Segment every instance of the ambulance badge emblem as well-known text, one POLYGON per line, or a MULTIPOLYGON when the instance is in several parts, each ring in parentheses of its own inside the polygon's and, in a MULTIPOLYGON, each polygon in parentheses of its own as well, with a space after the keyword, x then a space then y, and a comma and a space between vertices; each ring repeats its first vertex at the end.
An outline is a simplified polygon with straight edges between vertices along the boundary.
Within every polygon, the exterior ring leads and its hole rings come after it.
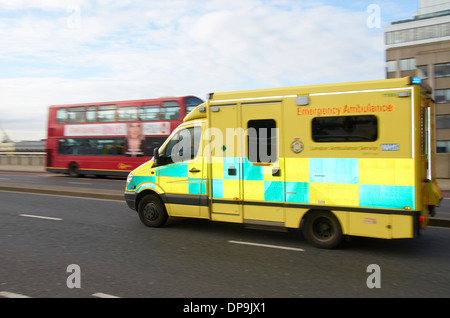
POLYGON ((291 145, 291 150, 295 153, 297 154, 302 152, 304 148, 304 146, 299 137, 295 137, 294 140, 291 145))

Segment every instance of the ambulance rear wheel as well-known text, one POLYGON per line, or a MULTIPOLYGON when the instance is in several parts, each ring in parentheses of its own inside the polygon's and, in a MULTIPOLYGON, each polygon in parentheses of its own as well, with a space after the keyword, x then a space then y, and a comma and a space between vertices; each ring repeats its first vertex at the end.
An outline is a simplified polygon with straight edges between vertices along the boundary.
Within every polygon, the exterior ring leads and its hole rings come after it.
POLYGON ((336 247, 342 242, 343 236, 341 227, 339 222, 335 216, 331 212, 325 211, 312 211, 307 215, 304 226, 303 233, 307 241, 312 245, 316 247, 321 248, 331 249, 336 247))
POLYGON ((138 212, 141 222, 145 225, 149 227, 161 227, 167 222, 168 216, 164 205, 157 195, 149 194, 142 198, 138 205, 138 212))

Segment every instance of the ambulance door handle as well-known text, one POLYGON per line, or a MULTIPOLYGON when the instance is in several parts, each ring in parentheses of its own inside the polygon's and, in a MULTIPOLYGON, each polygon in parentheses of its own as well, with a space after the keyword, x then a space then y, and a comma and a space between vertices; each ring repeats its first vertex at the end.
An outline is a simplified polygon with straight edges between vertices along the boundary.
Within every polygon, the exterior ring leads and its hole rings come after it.
POLYGON ((281 169, 278 167, 273 167, 272 172, 272 176, 281 176, 281 169))
POLYGON ((201 171, 195 168, 193 168, 190 170, 188 171, 192 173, 197 173, 201 171))

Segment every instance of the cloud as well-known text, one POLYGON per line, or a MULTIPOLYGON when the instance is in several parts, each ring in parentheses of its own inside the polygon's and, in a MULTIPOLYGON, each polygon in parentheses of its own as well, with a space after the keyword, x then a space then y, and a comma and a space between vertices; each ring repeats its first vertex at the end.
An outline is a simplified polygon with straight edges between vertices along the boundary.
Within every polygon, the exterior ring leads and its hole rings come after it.
POLYGON ((0 0, 0 68, 5 70, 0 76, 0 123, 15 140, 45 138, 45 130, 47 106, 55 104, 119 100, 193 94, 203 98, 209 92, 375 79, 384 78, 383 30, 369 28, 366 22, 368 14, 365 9, 360 11, 311 1, 233 0, 226 1, 218 0, 199 1, 189 0, 153 1, 78 1, 26 0, 12 1, 0 0))

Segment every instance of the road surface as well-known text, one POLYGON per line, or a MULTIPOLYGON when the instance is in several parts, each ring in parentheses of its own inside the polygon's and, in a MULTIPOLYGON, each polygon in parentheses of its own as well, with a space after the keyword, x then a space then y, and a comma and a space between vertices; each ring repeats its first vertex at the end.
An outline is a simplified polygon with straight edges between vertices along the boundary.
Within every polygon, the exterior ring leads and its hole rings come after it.
POLYGON ((428 227, 420 238, 411 240, 384 240, 355 238, 336 251, 317 249, 307 244, 299 231, 275 232, 247 229, 240 225, 189 219, 171 219, 165 228, 147 228, 141 224, 136 213, 130 210, 123 201, 102 200, 0 191, 0 258, 2 262, 0 269, 0 297, 19 295, 36 298, 72 297, 79 298, 105 296, 132 298, 140 297, 189 298, 207 297, 240 298, 371 297, 450 297, 450 228, 428 227), (367 270, 371 264, 379 265, 380 288, 368 288, 371 272, 367 270), (71 264, 80 267, 78 272, 71 269, 71 264), (80 288, 68 286, 80 282, 80 288), (79 280, 74 278, 76 273, 80 274, 79 280))

